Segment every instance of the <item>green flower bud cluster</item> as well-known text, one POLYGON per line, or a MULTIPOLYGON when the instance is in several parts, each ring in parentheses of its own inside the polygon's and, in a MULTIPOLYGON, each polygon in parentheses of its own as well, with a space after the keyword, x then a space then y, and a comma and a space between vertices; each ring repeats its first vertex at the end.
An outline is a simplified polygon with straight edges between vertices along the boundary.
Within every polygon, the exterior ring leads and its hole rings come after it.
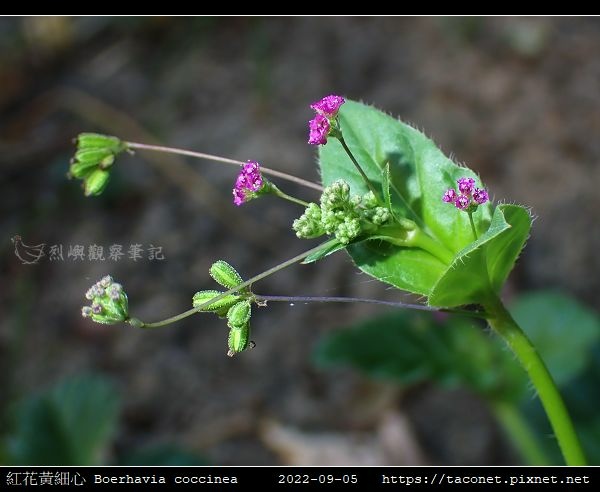
POLYGON ((294 221, 293 228, 299 238, 314 238, 325 234, 334 235, 341 244, 348 244, 363 233, 375 230, 376 226, 381 226, 391 219, 390 211, 386 208, 378 205, 377 199, 373 193, 369 192, 362 196, 351 195, 349 184, 342 180, 337 180, 331 185, 325 188, 321 197, 320 206, 315 203, 310 203, 303 215, 294 221))
MULTIPOLYGON (((198 291, 193 297, 193 307, 203 312, 213 312, 222 318, 227 318, 227 324, 230 329, 228 339, 228 356, 232 356, 254 346, 254 342, 249 340, 250 334, 251 301, 249 298, 251 294, 248 289, 242 289, 237 293, 228 295, 206 306, 202 305, 224 293, 217 290, 198 291)), ((209 272, 212 278, 223 287, 231 289, 240 285, 243 281, 240 275, 233 267, 223 260, 219 260, 212 265, 209 272)))
POLYGON ((75 155, 71 161, 69 172, 70 176, 83 180, 85 193, 86 196, 101 194, 106 187, 110 176, 110 168, 113 164, 116 156, 127 149, 126 143, 115 137, 92 133, 81 133, 76 140, 77 149, 75 155))
POLYGON ((128 301, 127 296, 120 284, 114 282, 111 276, 105 276, 88 290, 85 296, 87 300, 92 301, 91 306, 84 306, 82 309, 82 317, 89 318, 98 323, 107 324, 114 324, 129 320, 128 307, 128 301))

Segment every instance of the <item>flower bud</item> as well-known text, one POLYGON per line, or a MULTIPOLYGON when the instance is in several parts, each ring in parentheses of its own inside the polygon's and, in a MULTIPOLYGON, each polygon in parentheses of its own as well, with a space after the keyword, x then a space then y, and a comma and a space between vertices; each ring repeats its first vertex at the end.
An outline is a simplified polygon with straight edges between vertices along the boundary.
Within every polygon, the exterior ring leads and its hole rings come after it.
MULTIPOLYGON (((232 294, 227 296, 200 309, 203 312, 215 312, 219 315, 225 315, 232 306, 239 301, 239 296, 237 296, 232 294)), ((216 290, 206 290, 204 291, 200 291, 194 294, 192 303, 194 308, 198 308, 207 302, 223 293, 216 290)))
POLYGON ((94 133, 82 133, 77 136, 76 143, 78 149, 94 149, 103 148, 112 150, 118 152, 125 149, 125 145, 121 140, 115 137, 94 133))
POLYGON ((90 318, 96 322, 104 324, 113 324, 129 320, 128 309, 128 301, 127 296, 120 284, 114 282, 111 276, 105 276, 88 290, 85 295, 86 299, 92 301, 91 306, 84 306, 81 311, 83 317, 90 318))
POLYGON ((240 328, 249 322, 251 315, 251 305, 250 301, 246 300, 245 301, 241 301, 232 306, 227 313, 228 325, 231 328, 240 328))
POLYGON ((77 150, 69 168, 69 176, 84 180, 85 196, 96 195, 101 194, 108 182, 109 175, 108 171, 114 163, 116 156, 127 149, 127 144, 115 137, 108 136, 92 133, 84 133, 79 135, 76 140, 77 150))
POLYGON ((251 348, 255 345, 249 340, 250 334, 250 324, 251 323, 247 322, 239 327, 235 327, 230 329, 228 339, 228 349, 227 355, 231 357, 245 350, 250 347, 251 348))
POLYGON ((98 168, 96 168, 85 180, 85 196, 96 195, 100 195, 107 185, 110 175, 108 171, 98 168))
POLYGON ((209 273, 214 280, 225 288, 230 289, 236 287, 243 282, 243 280, 237 271, 229 264, 223 260, 218 260, 210 267, 209 273))

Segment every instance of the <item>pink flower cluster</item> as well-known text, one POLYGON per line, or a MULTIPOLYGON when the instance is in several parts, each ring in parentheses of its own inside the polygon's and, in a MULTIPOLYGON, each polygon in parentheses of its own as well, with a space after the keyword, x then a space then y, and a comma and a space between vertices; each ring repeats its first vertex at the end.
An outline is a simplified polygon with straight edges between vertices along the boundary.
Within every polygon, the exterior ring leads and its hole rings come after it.
POLYGON ((317 113, 313 119, 309 121, 309 138, 308 143, 312 145, 323 145, 327 143, 327 138, 331 128, 331 121, 336 117, 340 107, 346 102, 343 97, 335 95, 329 95, 317 102, 313 103, 310 107, 317 113))
POLYGON ((443 195, 442 200, 447 203, 451 203, 455 205, 455 207, 461 210, 467 210, 471 207, 475 208, 479 205, 486 203, 489 199, 489 195, 485 189, 475 187, 475 182, 474 178, 465 177, 457 179, 458 192, 452 188, 447 190, 443 195))
POLYGON ((235 186, 233 189, 234 205, 239 206, 248 201, 250 193, 258 192, 263 186, 264 182, 260 170, 260 166, 258 162, 254 161, 248 161, 243 167, 236 180, 235 186))

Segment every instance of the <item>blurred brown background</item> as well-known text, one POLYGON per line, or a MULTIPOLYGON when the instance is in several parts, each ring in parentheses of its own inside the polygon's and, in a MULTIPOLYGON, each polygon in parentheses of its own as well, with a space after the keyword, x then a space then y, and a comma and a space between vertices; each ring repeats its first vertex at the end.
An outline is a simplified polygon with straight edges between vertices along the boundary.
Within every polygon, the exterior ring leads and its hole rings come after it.
MULTIPOLYGON (((143 153, 118 160, 108 189, 100 198, 85 198, 77 183, 64 178, 73 149, 71 139, 81 131, 101 131, 134 141, 161 143, 260 163, 316 181, 315 150, 306 144, 309 103, 331 92, 369 102, 425 130, 447 153, 479 172, 496 200, 527 204, 537 217, 529 244, 509 282, 512 291, 555 286, 600 309, 600 232, 596 221, 600 204, 600 19, 574 18, 0 18, 0 164, 1 168, 0 407, 69 375, 91 372, 107 375, 118 385, 122 403, 118 432, 103 461, 108 462, 129 449, 173 442, 215 464, 467 464, 512 463, 515 459, 485 407, 465 391, 444 391, 425 385, 407 392, 363 379, 350 371, 320 371, 311 366, 310 353, 320 334, 382 310, 358 305, 301 306, 272 305, 252 316, 256 348, 233 359, 226 358, 226 327, 211 316, 199 315, 154 333, 92 324, 78 315, 86 288, 108 272, 127 287, 132 314, 150 322, 187 309, 194 291, 215 287, 206 272, 218 257, 231 262, 247 278, 308 248, 311 243, 297 240, 289 226, 301 211, 293 205, 267 198, 235 209, 229 197, 236 169, 212 163, 143 153), (88 261, 87 246, 119 244, 136 244, 162 246, 165 261, 88 261), (64 260, 23 266, 15 255, 11 237, 19 233, 27 244, 62 244, 64 260), (85 262, 67 258, 69 244, 86 246, 85 262)), ((318 295, 354 295, 399 299, 404 296, 358 273, 343 253, 315 265, 293 267, 260 283, 255 290, 261 294, 318 295)), ((285 184, 286 190, 310 200, 314 192, 285 184)))

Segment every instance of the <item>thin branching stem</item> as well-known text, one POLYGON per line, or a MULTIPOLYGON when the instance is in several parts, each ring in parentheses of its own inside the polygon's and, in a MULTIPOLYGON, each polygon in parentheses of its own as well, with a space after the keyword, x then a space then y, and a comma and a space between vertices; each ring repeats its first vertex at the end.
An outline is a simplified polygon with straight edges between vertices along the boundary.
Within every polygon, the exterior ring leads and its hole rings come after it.
MULTIPOLYGON (((186 156, 218 162, 231 165, 242 166, 245 162, 205 153, 198 152, 172 147, 131 142, 125 142, 129 149, 133 149, 146 150, 186 156)), ((268 175, 274 176, 293 183, 322 192, 323 188, 321 185, 292 175, 287 173, 266 167, 261 165, 261 172, 268 175)))

